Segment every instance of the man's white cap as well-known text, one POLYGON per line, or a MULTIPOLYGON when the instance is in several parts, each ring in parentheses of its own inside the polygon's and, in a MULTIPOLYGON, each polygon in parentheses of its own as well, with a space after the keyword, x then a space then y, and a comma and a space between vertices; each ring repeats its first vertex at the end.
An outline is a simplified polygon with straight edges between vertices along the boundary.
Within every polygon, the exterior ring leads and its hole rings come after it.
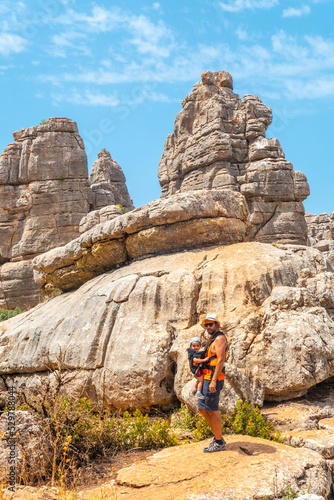
POLYGON ((220 327, 220 323, 218 319, 216 314, 212 313, 210 313, 202 320, 201 325, 204 329, 204 324, 208 323, 209 322, 216 322, 218 326, 218 328, 220 327))

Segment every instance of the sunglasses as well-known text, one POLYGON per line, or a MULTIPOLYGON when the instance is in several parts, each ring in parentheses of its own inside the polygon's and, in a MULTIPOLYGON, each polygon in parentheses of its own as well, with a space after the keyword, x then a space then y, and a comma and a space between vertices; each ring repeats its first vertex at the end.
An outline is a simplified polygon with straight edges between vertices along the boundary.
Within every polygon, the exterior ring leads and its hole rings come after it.
POLYGON ((215 324, 213 323, 206 323, 205 325, 204 323, 204 328, 211 327, 215 324))

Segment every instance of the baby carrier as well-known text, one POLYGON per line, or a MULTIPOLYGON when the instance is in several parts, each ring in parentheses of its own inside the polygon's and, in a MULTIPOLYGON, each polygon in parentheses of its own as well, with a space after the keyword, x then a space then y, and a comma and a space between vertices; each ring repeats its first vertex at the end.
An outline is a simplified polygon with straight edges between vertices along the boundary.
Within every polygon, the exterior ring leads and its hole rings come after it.
MULTIPOLYGON (((215 366, 211 365, 211 361, 217 360, 217 355, 210 356, 208 360, 204 363, 202 363, 195 365, 193 363, 193 358, 199 358, 204 359, 207 355, 209 348, 219 335, 224 335, 227 344, 227 340, 225 335, 223 332, 217 331, 209 340, 202 351, 197 352, 192 348, 187 348, 190 368, 191 372, 197 377, 203 376, 203 369, 206 372, 211 371, 211 379, 215 370, 215 366)), ((225 365, 224 367, 221 373, 225 373, 225 365)), ((226 350, 227 352, 228 347, 227 345, 226 350)))

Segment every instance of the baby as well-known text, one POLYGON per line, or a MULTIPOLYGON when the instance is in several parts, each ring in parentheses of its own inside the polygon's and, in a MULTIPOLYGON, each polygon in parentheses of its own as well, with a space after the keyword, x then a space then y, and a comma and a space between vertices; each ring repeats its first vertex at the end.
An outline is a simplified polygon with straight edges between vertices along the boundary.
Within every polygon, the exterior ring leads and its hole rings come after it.
POLYGON ((209 358, 201 358, 202 355, 204 355, 204 351, 200 352, 201 344, 201 340, 197 337, 195 337, 190 340, 190 347, 187 349, 190 369, 196 379, 195 385, 192 391, 194 395, 201 399, 204 399, 204 395, 202 393, 203 382, 204 378, 201 364, 209 360, 209 358))

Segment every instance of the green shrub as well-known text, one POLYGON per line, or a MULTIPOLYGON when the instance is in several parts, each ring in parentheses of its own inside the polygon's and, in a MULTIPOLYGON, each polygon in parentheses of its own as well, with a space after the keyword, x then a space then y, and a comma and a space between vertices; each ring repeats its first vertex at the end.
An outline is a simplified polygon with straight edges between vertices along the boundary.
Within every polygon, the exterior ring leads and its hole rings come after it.
POLYGON ((200 441, 205 439, 213 434, 211 429, 207 423, 204 417, 200 414, 199 413, 196 424, 196 428, 193 432, 193 434, 195 438, 195 440, 200 441))
POLYGON ((242 400, 238 399, 234 411, 229 415, 223 415, 223 432, 226 433, 242 434, 281 442, 283 441, 279 431, 273 428, 272 424, 264 419, 258 407, 252 407, 248 401, 243 402, 242 400))
MULTIPOLYGON (((243 402, 238 398, 234 411, 229 415, 222 414, 222 428, 223 434, 243 434, 281 442, 285 441, 281 437, 280 431, 273 428, 270 422, 265 421, 258 407, 253 408, 248 401, 243 402)), ((200 414, 194 414, 183 405, 180 409, 174 412, 173 425, 174 427, 186 430, 191 431, 195 440, 202 440, 208 437, 212 434, 211 430, 203 416, 200 414)))
POLYGON ((116 451, 127 450, 136 447, 143 449, 153 449, 177 445, 178 443, 176 435, 171 429, 169 420, 163 419, 150 419, 148 415, 144 415, 137 409, 132 416, 129 412, 125 412, 122 417, 108 416, 106 420, 105 437, 107 445, 116 451))
POLYGON ((299 496, 297 492, 289 485, 290 486, 285 487, 283 491, 283 495, 282 500, 292 500, 298 497, 299 496))
POLYGON ((197 422, 200 414, 196 414, 191 411, 184 405, 180 406, 182 407, 173 412, 173 416, 172 423, 173 427, 188 431, 193 431, 196 427, 197 422))
POLYGON ((43 119, 42 119, 38 126, 44 125, 48 124, 49 120, 43 119))
POLYGON ((23 310, 22 310, 18 307, 14 308, 16 309, 8 310, 0 308, 0 321, 4 321, 24 312, 23 310))
POLYGON ((174 411, 172 422, 173 427, 192 432, 193 436, 196 441, 200 441, 212 435, 212 432, 204 417, 199 413, 195 414, 188 409, 185 405, 182 405, 180 409, 174 411))
POLYGON ((122 214, 126 213, 125 212, 125 211, 124 207, 120 204, 116 204, 116 206, 118 206, 121 210, 122 214))

